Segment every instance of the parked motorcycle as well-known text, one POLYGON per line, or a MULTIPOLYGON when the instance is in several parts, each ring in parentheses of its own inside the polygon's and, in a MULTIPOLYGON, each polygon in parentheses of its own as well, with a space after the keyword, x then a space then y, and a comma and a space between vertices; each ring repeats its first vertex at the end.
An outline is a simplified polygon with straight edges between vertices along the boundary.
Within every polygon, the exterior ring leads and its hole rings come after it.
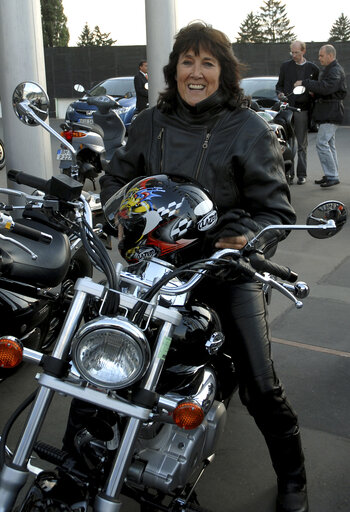
POLYGON ((253 107, 261 117, 263 117, 271 126, 278 139, 282 151, 284 163, 285 174, 289 184, 293 182, 294 170, 294 162, 297 150, 297 142, 293 122, 293 113, 301 110, 297 108, 290 106, 286 97, 285 100, 277 101, 271 108, 267 108, 260 106, 258 101, 254 101, 253 107))
MULTIPOLYGON (((23 205, 0 204, 0 257, 1 261, 0 282, 0 293, 1 335, 10 333, 18 338, 23 345, 31 349, 47 351, 56 339, 72 298, 74 284, 79 277, 92 275, 92 264, 85 252, 80 235, 76 226, 77 217, 81 217, 88 225, 92 227, 92 215, 85 198, 81 195, 82 185, 75 180, 63 175, 52 177, 49 181, 21 172, 10 170, 8 174, 8 179, 36 189, 36 193, 28 194, 21 191, 5 188, 0 188, 0 193, 23 200, 23 205)), ((25 91, 24 96, 17 88, 15 93, 25 106, 26 112, 19 113, 19 117, 26 123, 47 125, 35 114, 33 101, 38 102, 42 92, 36 84, 27 83, 20 89, 25 91)), ((0 370, 0 380, 8 374, 5 363, 0 370)))
POLYGON ((93 235, 82 236, 85 249, 94 262, 105 274, 106 280, 100 284, 84 277, 75 284, 75 293, 51 356, 23 348, 17 340, 7 339, 2 357, 11 352, 43 368, 37 379, 39 390, 20 406, 7 423, 1 438, 0 512, 12 511, 19 491, 27 480, 28 470, 36 474, 34 482, 17 511, 32 512, 39 510, 87 512, 90 506, 96 512, 119 512, 122 508, 122 496, 127 495, 140 503, 141 511, 204 512, 196 497, 195 486, 208 464, 213 460, 216 446, 224 429, 228 403, 236 388, 235 370, 223 336, 218 314, 195 297, 195 290, 208 276, 226 280, 244 276, 263 284, 266 291, 274 289, 293 301, 298 309, 302 306, 301 299, 309 294, 306 283, 296 283, 297 275, 288 268, 264 259, 257 249, 260 238, 269 230, 305 230, 317 238, 329 238, 341 229, 347 218, 346 206, 336 201, 327 201, 315 208, 304 225, 267 226, 241 250, 227 249, 217 251, 210 258, 184 263, 203 233, 216 224, 218 211, 206 191, 199 186, 182 178, 163 175, 133 181, 107 203, 105 213, 112 226, 125 231, 122 253, 130 264, 125 269, 120 262, 114 268, 103 245, 93 235), (72 450, 66 451, 67 439, 61 446, 52 446, 38 441, 39 433, 55 392, 75 398, 80 424, 71 440, 72 450), (33 401, 25 428, 14 454, 6 445, 8 434, 16 417, 33 401), (53 465, 52 470, 41 471, 34 465, 33 451, 43 460, 53 465), (145 207, 142 198, 151 198, 154 208, 145 207), (136 206, 139 216, 128 215, 136 206))
POLYGON ((125 127, 123 122, 117 113, 118 103, 111 96, 104 95, 102 96, 89 96, 86 101, 89 105, 93 105, 98 108, 93 113, 93 124, 88 124, 78 123, 67 120, 61 125, 62 130, 61 135, 76 149, 76 159, 78 166, 78 172, 72 172, 72 165, 73 163, 71 151, 63 145, 57 152, 57 158, 59 161, 59 167, 63 173, 73 177, 84 184, 86 179, 92 180, 95 190, 95 180, 102 171, 105 170, 116 149, 125 143, 125 127))
POLYGON ((0 138, 0 170, 4 168, 6 164, 5 151, 5 147, 3 142, 0 138))

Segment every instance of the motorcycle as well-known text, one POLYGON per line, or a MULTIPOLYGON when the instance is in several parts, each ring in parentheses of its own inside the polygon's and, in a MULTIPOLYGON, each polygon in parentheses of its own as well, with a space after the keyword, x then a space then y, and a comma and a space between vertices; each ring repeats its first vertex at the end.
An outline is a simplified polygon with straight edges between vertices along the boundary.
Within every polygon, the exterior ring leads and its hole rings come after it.
POLYGON ((5 167, 6 163, 5 152, 5 147, 3 142, 0 138, 0 170, 1 170, 5 167))
MULTIPOLYGON (((66 147, 62 146, 57 152, 57 158, 59 161, 59 167, 63 173, 68 175, 74 177, 84 184, 86 179, 90 179, 95 187, 95 180, 102 171, 105 170, 116 149, 125 144, 125 134, 126 130, 123 122, 118 114, 118 102, 111 97, 106 95, 99 96, 89 96, 86 101, 88 105, 93 105, 98 109, 93 111, 93 124, 86 124, 69 121, 68 118, 61 126, 62 130, 61 135, 76 149, 76 160, 79 168, 77 173, 73 171, 73 176, 72 175, 72 154, 66 147)), ((83 86, 75 85, 76 90, 83 86)))
POLYGON ((342 228, 347 218, 346 206, 336 201, 326 201, 314 209, 304 225, 268 225, 241 250, 225 249, 217 251, 209 258, 183 263, 181 259, 185 249, 193 249, 192 241, 217 223, 217 210, 205 190, 182 179, 163 175, 133 181, 107 203, 105 213, 111 225, 119 218, 126 237, 133 234, 140 241, 140 234, 155 227, 155 221, 164 223, 167 236, 164 244, 124 246, 123 253, 130 265, 113 265, 103 244, 91 234, 81 236, 88 255, 106 277, 101 283, 84 277, 76 282, 74 295, 51 356, 23 348, 18 341, 7 337, 2 357, 12 353, 42 367, 37 377, 38 389, 13 414, 2 432, 0 451, 0 512, 11 512, 29 471, 36 475, 34 482, 17 510, 21 512, 33 512, 38 510, 87 512, 91 506, 95 512, 119 512, 123 507, 122 496, 126 495, 140 504, 141 511, 206 512, 199 504, 195 488, 206 467, 213 461, 216 447, 224 430, 228 403, 236 388, 235 369, 224 339, 218 314, 195 297, 195 289, 209 277, 228 279, 244 276, 262 284, 268 296, 271 290, 277 290, 300 308, 309 291, 306 283, 296 282, 298 276, 288 268, 265 259, 258 249, 260 239, 270 230, 305 230, 317 238, 330 238, 342 228), (39 442, 38 435, 55 393, 75 398, 83 412, 73 439, 73 451, 39 442), (16 418, 31 402, 32 408, 14 454, 7 446, 8 434, 16 418), (122 221, 128 217, 128 208, 136 204, 145 213, 144 222, 133 222, 130 231, 122 221), (135 201, 150 196, 155 203, 164 191, 163 206, 148 211, 135 201), (41 459, 53 465, 52 469, 41 470, 34 462, 33 451, 41 459))
MULTIPOLYGON (((77 216, 81 217, 88 225, 92 227, 92 218, 90 209, 82 193, 82 185, 76 181, 63 175, 53 177, 48 181, 20 172, 12 170, 8 172, 8 179, 35 188, 36 192, 29 194, 21 191, 0 187, 0 193, 20 199, 24 204, 15 205, 0 203, 0 253, 1 257, 0 288, 1 334, 11 333, 19 339, 22 344, 31 349, 48 351, 57 336, 73 295, 74 284, 79 277, 92 275, 92 265, 84 250, 81 238, 75 225, 77 216)), ((44 121, 37 122, 32 98, 39 99, 41 92, 35 84, 27 83, 24 88, 27 95, 27 114, 19 116, 26 123, 44 125, 52 130, 44 121)), ((0 369, 0 379, 9 375, 5 363, 0 369)))
POLYGON ((266 120, 271 126, 278 139, 282 152, 283 156, 285 173, 287 181, 290 185, 293 181, 294 171, 294 164, 297 148, 297 143, 293 123, 293 112, 297 112, 301 110, 289 105, 287 98, 285 100, 277 101, 271 108, 267 108, 260 106, 258 101, 253 101, 253 109, 257 111, 258 115, 266 120))

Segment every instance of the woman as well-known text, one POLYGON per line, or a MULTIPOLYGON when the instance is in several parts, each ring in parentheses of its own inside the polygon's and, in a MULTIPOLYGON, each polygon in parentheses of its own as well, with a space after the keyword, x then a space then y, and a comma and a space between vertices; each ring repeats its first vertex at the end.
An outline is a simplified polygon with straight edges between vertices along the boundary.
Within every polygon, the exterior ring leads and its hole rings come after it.
MULTIPOLYGON (((197 21, 180 30, 164 72, 167 88, 160 96, 156 107, 143 111, 132 125, 127 145, 116 152, 108 172, 101 179, 101 198, 103 203, 123 185, 136 177, 161 173, 182 175, 197 179, 209 190, 218 207, 220 218, 213 242, 213 249, 230 248, 241 249, 263 227, 270 224, 291 224, 295 222, 295 213, 290 204, 289 190, 284 176, 282 156, 275 136, 268 125, 248 108, 239 85, 239 64, 233 53, 231 43, 223 33, 197 21)), ((270 354, 270 341, 264 297, 260 286, 253 282, 216 284, 215 300, 211 299, 221 313, 225 334, 231 347, 239 377, 240 396, 266 439, 278 480, 277 512, 306 512, 308 508, 304 464, 297 418, 287 400, 282 386, 275 373, 270 354), (235 332, 235 338, 230 340, 230 332, 235 332)), ((286 236, 285 231, 266 235, 261 246, 264 251, 273 250, 279 240, 286 236)))

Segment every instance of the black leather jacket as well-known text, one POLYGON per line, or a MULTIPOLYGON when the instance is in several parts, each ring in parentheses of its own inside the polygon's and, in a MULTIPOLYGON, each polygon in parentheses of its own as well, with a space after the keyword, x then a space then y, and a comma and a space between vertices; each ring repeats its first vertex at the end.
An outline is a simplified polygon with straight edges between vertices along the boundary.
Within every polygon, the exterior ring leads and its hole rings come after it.
POLYGON ((347 93, 347 88, 345 72, 336 59, 325 67, 318 81, 307 79, 302 81, 302 85, 304 85, 308 91, 315 93, 315 104, 313 112, 313 119, 320 124, 325 123, 341 124, 344 116, 344 109, 343 100, 347 93))
MULTIPOLYGON (((243 107, 232 110, 222 107, 219 95, 214 94, 193 108, 183 105, 180 99, 177 111, 171 114, 164 114, 156 107, 143 111, 131 125, 127 145, 117 150, 111 162, 109 171, 100 179, 101 187, 101 198, 103 205, 110 196, 125 184, 136 177, 161 173, 174 174, 195 178, 208 189, 218 207, 220 219, 215 237, 244 234, 249 240, 263 227, 269 224, 291 224, 295 222, 295 213, 290 203, 290 193, 285 179, 282 154, 276 137, 267 123, 251 110, 243 107)), ((268 249, 286 236, 285 230, 266 235, 261 247, 268 249)))

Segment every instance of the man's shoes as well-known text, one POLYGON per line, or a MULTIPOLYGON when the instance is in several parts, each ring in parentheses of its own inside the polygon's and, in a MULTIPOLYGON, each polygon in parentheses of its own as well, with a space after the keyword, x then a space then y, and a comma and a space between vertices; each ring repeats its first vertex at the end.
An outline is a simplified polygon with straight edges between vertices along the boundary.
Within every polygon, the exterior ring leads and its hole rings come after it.
POLYGON ((294 176, 286 175, 286 177, 288 185, 292 185, 294 180, 294 176))
POLYGON ((334 180, 325 179, 327 180, 320 184, 320 187, 324 188, 333 186, 338 184, 341 182, 337 179, 332 179, 334 180))
POLYGON ((315 184, 320 185, 323 183, 325 183, 327 180, 326 176, 321 177, 323 178, 314 181, 315 184))
POLYGON ((292 486, 287 484, 284 489, 283 486, 279 486, 279 489, 276 502, 276 512, 308 512, 309 508, 308 501, 306 485, 301 486, 292 486))
POLYGON ((299 177, 297 181, 297 184, 300 185, 305 184, 306 182, 306 178, 304 177, 299 177))

